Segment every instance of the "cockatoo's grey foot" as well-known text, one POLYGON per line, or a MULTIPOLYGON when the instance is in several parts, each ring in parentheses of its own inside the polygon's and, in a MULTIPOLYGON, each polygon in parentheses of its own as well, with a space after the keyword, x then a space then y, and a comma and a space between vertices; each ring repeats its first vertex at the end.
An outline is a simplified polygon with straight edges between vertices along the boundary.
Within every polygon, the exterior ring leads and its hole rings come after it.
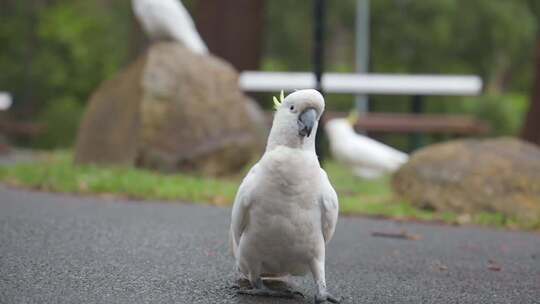
POLYGON ((264 286, 265 286, 269 289, 274 290, 291 290, 295 289, 293 285, 288 281, 283 278, 266 278, 262 279, 264 286))
POLYGON ((237 293, 240 294, 254 296, 274 297, 291 299, 298 295, 299 296, 304 297, 303 294, 297 291, 283 290, 284 291, 272 290, 267 288, 263 288, 261 289, 246 289, 248 290, 242 289, 238 290, 237 293))
POLYGON ((328 302, 335 303, 340 303, 340 300, 339 300, 328 292, 324 292, 326 293, 318 294, 315 297, 315 302, 316 304, 328 302))
POLYGON ((251 289, 240 288, 237 292, 239 294, 254 296, 276 297, 292 299, 296 296, 304 297, 304 295, 300 292, 287 289, 271 289, 266 286, 261 279, 259 279, 253 283, 251 289))
POLYGON ((247 289, 251 288, 251 284, 248 279, 243 278, 239 278, 236 282, 236 283, 232 285, 232 288, 235 289, 247 289))
POLYGON ((324 261, 324 257, 320 257, 322 258, 317 259, 312 262, 311 267, 312 273, 317 287, 317 291, 315 297, 315 303, 317 304, 326 302, 337 303, 341 303, 338 299, 329 293, 327 292, 326 285, 325 276, 324 261))

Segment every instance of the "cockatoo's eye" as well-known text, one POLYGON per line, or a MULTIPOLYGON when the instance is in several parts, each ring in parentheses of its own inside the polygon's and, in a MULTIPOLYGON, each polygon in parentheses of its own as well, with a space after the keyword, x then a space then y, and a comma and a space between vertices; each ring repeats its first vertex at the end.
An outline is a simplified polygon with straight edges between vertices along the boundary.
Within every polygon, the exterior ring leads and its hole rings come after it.
POLYGON ((290 107, 290 111, 294 111, 295 108, 294 105, 291 105, 290 107))

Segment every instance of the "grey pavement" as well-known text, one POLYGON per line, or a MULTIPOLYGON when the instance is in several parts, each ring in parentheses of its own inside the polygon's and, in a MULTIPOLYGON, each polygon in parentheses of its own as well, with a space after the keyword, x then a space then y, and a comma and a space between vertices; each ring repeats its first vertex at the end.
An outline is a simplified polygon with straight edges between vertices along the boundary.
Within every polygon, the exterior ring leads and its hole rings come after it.
MULTIPOLYGON (((233 261, 229 253, 227 239, 229 209, 177 203, 115 201, 110 199, 84 198, 53 194, 25 192, 0 187, 0 303, 312 303, 313 289, 310 277, 295 279, 298 289, 306 294, 306 299, 282 300, 237 296, 231 286, 233 282, 233 261)), ((442 226, 347 217, 342 217, 327 253, 327 280, 330 292, 342 297, 344 303, 540 303, 540 235, 533 233, 442 226), (423 237, 419 240, 403 240, 371 236, 372 231, 398 231, 403 229, 423 237)))

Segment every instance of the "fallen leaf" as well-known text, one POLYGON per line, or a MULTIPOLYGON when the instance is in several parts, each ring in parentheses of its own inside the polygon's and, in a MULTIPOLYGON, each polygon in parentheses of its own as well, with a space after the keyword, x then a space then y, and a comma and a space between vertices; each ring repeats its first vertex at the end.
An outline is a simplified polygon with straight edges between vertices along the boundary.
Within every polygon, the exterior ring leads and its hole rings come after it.
POLYGON ((372 236, 377 237, 382 237, 400 239, 414 240, 418 240, 422 239, 422 236, 417 234, 409 234, 407 231, 403 230, 399 232, 387 232, 375 231, 371 233, 372 236))
POLYGON ((496 265, 489 265, 488 268, 489 270, 496 271, 500 271, 503 269, 500 266, 496 265))
POLYGON ((83 192, 87 192, 89 188, 88 185, 89 184, 85 181, 79 181, 78 185, 79 191, 83 192))
POLYGON ((229 205, 229 202, 227 198, 223 196, 215 196, 213 197, 212 197, 211 201, 214 205, 224 207, 229 205))
POLYGON ((469 214, 460 214, 456 219, 457 224, 460 225, 470 224, 472 221, 472 216, 469 214))
POLYGON ((439 261, 435 261, 435 265, 433 266, 435 266, 437 270, 442 271, 447 271, 448 269, 448 267, 439 261))
POLYGON ((495 261, 491 259, 489 260, 488 261, 488 269, 492 271, 501 271, 502 269, 502 267, 495 262, 495 261))

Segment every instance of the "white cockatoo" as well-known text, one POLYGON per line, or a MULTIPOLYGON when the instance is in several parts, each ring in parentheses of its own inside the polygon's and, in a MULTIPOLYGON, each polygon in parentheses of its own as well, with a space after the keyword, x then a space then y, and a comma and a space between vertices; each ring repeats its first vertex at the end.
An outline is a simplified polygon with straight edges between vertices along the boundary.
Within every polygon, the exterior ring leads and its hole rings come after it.
POLYGON ((6 92, 0 92, 0 111, 4 111, 9 109, 11 107, 12 103, 12 95, 6 92))
POLYGON ((408 161, 409 156, 405 153, 363 135, 356 133, 352 126, 355 122, 358 116, 353 115, 346 119, 332 119, 327 122, 325 126, 325 130, 330 142, 330 149, 334 158, 352 170, 355 175, 362 178, 371 179, 379 178, 384 175, 393 173, 408 161))
POLYGON ((177 41, 181 43, 186 47, 196 53, 201 54, 207 54, 209 50, 200 36, 188 11, 179 0, 131 0, 135 15, 141 24, 146 33, 151 39, 156 40, 164 39, 177 41))
POLYGON ((267 144, 266 150, 259 162, 253 166, 242 182, 238 190, 232 211, 230 234, 230 241, 237 268, 241 276, 247 278, 251 284, 251 289, 240 289, 240 294, 286 297, 290 297, 299 292, 270 290, 264 284, 262 278, 294 276, 302 276, 311 272, 317 288, 315 298, 316 304, 328 301, 337 303, 337 299, 327 292, 325 278, 325 246, 333 236, 338 216, 338 197, 325 172, 320 166, 315 150, 315 140, 319 118, 323 113, 325 104, 322 95, 316 90, 309 89, 296 91, 283 99, 283 92, 279 101, 274 97, 276 111, 267 144))

